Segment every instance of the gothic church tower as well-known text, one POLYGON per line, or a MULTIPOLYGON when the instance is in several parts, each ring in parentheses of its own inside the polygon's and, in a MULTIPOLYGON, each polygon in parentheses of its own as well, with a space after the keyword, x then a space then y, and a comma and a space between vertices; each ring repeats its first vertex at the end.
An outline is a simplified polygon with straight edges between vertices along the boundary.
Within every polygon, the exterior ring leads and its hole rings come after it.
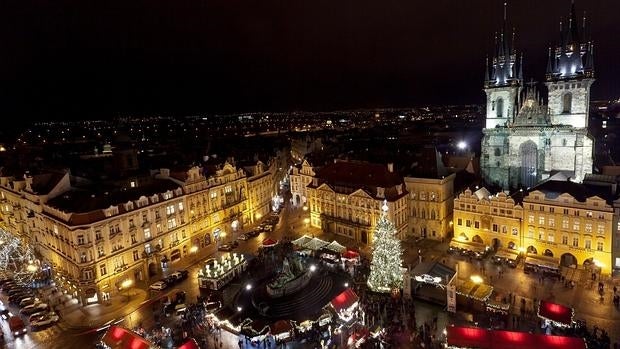
POLYGON ((585 18, 581 35, 578 29, 574 3, 571 7, 569 24, 562 28, 560 44, 554 49, 550 49, 545 84, 548 91, 547 105, 535 82, 528 83, 527 92, 523 93, 522 55, 518 60, 512 43, 506 36, 506 6, 504 2, 504 27, 497 43, 491 66, 487 63, 483 88, 487 96, 487 110, 482 142, 481 169, 484 180, 489 184, 496 184, 505 189, 524 187, 532 187, 558 170, 575 181, 582 181, 586 173, 591 173, 593 165, 593 140, 588 131, 590 87, 594 81, 593 56, 593 44, 585 41, 585 18))

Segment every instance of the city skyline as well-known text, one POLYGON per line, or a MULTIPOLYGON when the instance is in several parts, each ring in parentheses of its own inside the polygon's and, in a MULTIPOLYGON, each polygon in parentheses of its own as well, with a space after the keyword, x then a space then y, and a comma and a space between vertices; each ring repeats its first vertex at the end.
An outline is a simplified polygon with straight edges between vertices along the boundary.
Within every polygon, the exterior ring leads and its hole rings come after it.
MULTIPOLYGON (((366 3, 248 4, 241 10, 233 4, 217 2, 187 5, 154 3, 117 6, 112 3, 68 6, 63 12, 45 6, 20 3, 3 12, 21 14, 7 19, 3 40, 5 48, 1 66, 3 113, 33 120, 108 117, 125 112, 161 112, 178 113, 355 109, 379 107, 409 107, 427 104, 460 104, 483 103, 484 57, 493 55, 493 34, 502 27, 503 2, 478 0, 462 4, 443 1, 416 4, 392 2, 379 5, 366 3)), ((515 47, 524 54, 524 78, 543 81, 548 47, 559 42, 559 21, 568 17, 570 0, 559 1, 507 3, 508 23, 516 30, 515 47)), ((612 63, 619 49, 614 47, 612 15, 620 4, 576 1, 577 13, 580 23, 585 10, 591 38, 596 42, 595 67, 597 80, 592 89, 592 99, 614 99, 618 97, 617 69, 612 63)))

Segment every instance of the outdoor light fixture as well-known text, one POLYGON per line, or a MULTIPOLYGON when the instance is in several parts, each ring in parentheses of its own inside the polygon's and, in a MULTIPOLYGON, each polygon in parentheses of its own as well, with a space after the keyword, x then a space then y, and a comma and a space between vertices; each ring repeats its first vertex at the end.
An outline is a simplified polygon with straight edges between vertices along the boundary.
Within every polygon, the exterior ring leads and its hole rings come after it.
POLYGON ((252 285, 251 284, 247 284, 245 287, 247 291, 248 289, 248 291, 252 289, 252 285))
POLYGON ((242 307, 238 306, 237 309, 238 312, 241 312, 242 311, 242 307))
POLYGON ((310 265, 310 271, 312 272, 316 271, 316 265, 312 264, 314 265, 310 265))
POLYGON ((133 282, 131 279, 125 279, 123 282, 122 280, 121 287, 126 289, 132 286, 133 282))
POLYGON ((190 250, 191 253, 196 253, 198 249, 198 247, 194 245, 194 246, 191 247, 190 250))
POLYGON ((481 284, 483 281, 482 277, 481 277, 477 275, 472 275, 471 277, 470 275, 470 280, 475 283, 477 284, 481 284))
POLYGON ((349 287, 349 283, 347 282, 345 282, 344 285, 344 287, 349 287))
POLYGON ((466 148, 467 147, 467 143, 463 141, 460 141, 457 145, 458 148, 461 149, 461 150, 466 148))

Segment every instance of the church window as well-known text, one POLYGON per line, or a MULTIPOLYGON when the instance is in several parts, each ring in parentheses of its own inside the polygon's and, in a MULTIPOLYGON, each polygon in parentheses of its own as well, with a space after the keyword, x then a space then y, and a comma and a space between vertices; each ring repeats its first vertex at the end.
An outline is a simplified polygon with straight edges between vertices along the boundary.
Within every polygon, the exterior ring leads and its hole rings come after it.
POLYGON ((495 148, 494 152, 495 154, 495 156, 501 156, 501 149, 499 148, 495 148))
POLYGON ((503 116, 504 102, 502 98, 498 98, 496 104, 496 117, 498 118, 502 118, 503 116))
POLYGON ((572 96, 571 93, 566 93, 563 95, 562 102, 562 113, 569 114, 567 113, 571 113, 572 96))

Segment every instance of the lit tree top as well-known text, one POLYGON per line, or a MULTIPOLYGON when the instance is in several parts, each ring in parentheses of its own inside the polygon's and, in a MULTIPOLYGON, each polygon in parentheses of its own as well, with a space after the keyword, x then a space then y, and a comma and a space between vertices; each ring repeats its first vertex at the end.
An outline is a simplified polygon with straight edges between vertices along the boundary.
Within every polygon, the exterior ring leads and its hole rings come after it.
POLYGON ((388 210, 387 202, 385 200, 382 208, 383 212, 379 220, 375 229, 371 264, 368 284, 371 289, 376 292, 389 292, 393 289, 402 288, 403 278, 401 267, 402 261, 402 250, 399 241, 396 236, 396 230, 395 226, 388 218, 387 212, 388 210))

